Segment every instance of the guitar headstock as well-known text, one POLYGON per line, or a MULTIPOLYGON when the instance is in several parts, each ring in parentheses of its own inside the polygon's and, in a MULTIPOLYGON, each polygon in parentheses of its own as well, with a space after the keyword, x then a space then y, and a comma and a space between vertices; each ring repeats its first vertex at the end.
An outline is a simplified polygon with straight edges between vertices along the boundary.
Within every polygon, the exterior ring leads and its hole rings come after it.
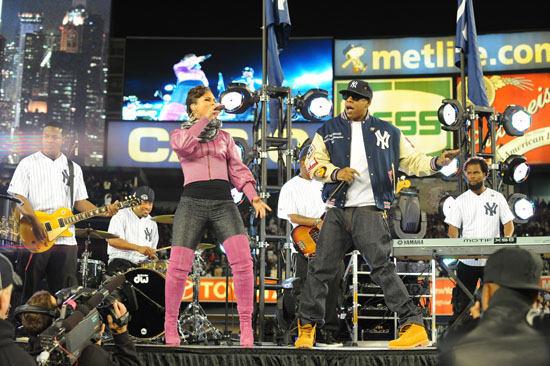
POLYGON ((142 202, 142 200, 134 195, 130 195, 132 196, 128 196, 124 197, 124 201, 120 202, 120 208, 128 208, 140 205, 142 202))

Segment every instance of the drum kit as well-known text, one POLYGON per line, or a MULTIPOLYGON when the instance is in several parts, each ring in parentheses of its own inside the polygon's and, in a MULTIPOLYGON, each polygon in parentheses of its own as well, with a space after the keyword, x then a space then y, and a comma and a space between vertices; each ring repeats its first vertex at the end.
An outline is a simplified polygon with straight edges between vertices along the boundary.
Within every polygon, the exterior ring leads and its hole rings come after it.
MULTIPOLYGON (((168 265, 168 260, 145 260, 136 267, 128 269, 124 274, 126 280, 132 284, 137 294, 138 310, 134 312, 128 325, 128 332, 133 338, 146 342, 159 342, 164 332, 164 300, 165 282, 168 265)), ((211 340, 218 341, 222 339, 222 334, 208 319, 204 310, 199 303, 200 274, 202 270, 203 261, 201 255, 204 250, 214 248, 214 244, 201 243, 196 248, 192 270, 189 277, 193 282, 193 298, 178 320, 178 328, 181 337, 185 343, 207 343, 211 340)), ((103 281, 106 269, 104 262, 100 260, 90 259, 91 253, 88 249, 92 239, 104 240, 119 237, 115 234, 90 228, 76 228, 75 233, 76 237, 84 238, 84 249, 78 262, 78 281, 82 287, 99 288, 103 281)), ((12 195, 0 194, 0 251, 12 251, 21 247, 20 236, 20 215, 19 206, 22 202, 12 195)), ((172 224, 174 215, 164 215, 151 218, 158 223, 172 224)), ((158 248, 157 251, 169 249, 170 247, 158 248)))

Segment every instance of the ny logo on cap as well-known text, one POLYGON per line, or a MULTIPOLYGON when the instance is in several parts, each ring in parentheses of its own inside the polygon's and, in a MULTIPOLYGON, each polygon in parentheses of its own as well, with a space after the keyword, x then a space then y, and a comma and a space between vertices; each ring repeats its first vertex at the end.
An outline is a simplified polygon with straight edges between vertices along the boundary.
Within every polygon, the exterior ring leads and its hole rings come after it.
POLYGON ((352 81, 349 86, 351 88, 357 88, 358 81, 352 81))

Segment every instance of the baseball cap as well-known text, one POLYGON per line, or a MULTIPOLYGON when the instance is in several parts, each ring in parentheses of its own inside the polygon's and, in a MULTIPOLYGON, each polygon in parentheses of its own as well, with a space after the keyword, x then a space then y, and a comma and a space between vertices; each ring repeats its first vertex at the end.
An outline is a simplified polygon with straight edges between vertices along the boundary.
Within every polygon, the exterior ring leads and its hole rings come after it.
POLYGON ((371 87, 369 83, 365 81, 361 80, 353 80, 348 83, 348 86, 346 90, 341 90, 340 93, 344 96, 351 94, 357 94, 364 97, 369 98, 367 99, 372 100, 373 92, 371 87))
POLYGON ((155 194, 153 190, 150 187, 146 186, 141 186, 136 189, 136 194, 135 192, 136 197, 140 198, 141 200, 150 202, 154 202, 155 194))
POLYGON ((540 287, 540 279, 543 267, 543 263, 541 258, 533 253, 519 247, 509 247, 500 249, 489 256, 484 269, 484 283, 492 282, 497 284, 502 287, 514 289, 520 289, 544 291, 550 291, 540 287))
POLYGON ((6 289, 9 285, 13 284, 18 286, 22 286, 22 281, 20 277, 14 272, 12 264, 7 257, 0 253, 0 290, 6 289))
POLYGON ((299 153, 299 160, 302 160, 307 154, 310 147, 310 145, 304 145, 306 146, 302 146, 299 153))

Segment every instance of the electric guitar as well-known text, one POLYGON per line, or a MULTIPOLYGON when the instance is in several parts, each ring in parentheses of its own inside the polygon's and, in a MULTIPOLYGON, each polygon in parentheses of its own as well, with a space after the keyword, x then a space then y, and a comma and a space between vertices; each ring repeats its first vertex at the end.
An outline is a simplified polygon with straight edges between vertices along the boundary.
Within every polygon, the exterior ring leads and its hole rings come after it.
MULTIPOLYGON (((33 253, 40 253, 49 250, 54 244, 56 239, 60 236, 71 236, 74 234, 69 231, 69 226, 79 222, 102 214, 108 212, 107 205, 99 208, 74 215, 68 208, 61 208, 51 214, 40 211, 34 211, 39 221, 43 224, 46 229, 47 234, 47 238, 42 241, 37 240, 33 232, 31 222, 23 216, 20 221, 20 235, 22 243, 26 249, 33 253)), ((120 209, 132 207, 141 204, 141 199, 130 195, 126 200, 115 204, 120 209)))
MULTIPOLYGON (((316 227, 309 226, 299 225, 292 230, 290 235, 293 242, 296 250, 301 253, 307 257, 312 257, 315 255, 316 245, 320 230, 316 227)), ((407 188, 411 186, 410 180, 399 180, 396 185, 396 190, 395 194, 397 195, 403 188, 407 188)))

